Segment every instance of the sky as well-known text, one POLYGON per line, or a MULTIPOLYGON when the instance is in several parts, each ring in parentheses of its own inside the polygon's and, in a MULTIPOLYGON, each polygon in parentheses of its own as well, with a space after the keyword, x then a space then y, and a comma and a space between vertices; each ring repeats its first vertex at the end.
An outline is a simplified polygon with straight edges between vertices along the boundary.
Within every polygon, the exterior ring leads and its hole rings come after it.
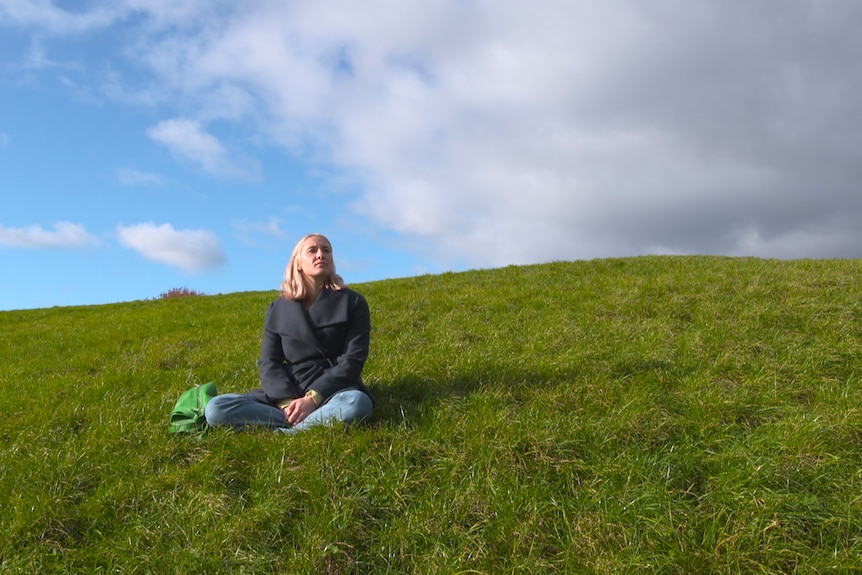
POLYGON ((294 244, 306 233, 323 232, 333 243, 336 267, 348 283, 513 265, 656 254, 724 255, 787 258, 862 258, 862 3, 857 0, 367 0, 183 0, 0 0, 0 311, 143 300, 181 286, 207 294, 277 289, 294 244))

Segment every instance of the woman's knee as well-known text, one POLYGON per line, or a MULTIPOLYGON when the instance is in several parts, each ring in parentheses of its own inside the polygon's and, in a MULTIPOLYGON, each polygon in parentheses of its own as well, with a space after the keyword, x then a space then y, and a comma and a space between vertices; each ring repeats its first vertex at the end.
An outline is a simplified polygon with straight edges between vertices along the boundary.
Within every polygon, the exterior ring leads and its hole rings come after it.
POLYGON ((225 403, 230 401, 230 394, 215 396, 206 405, 204 411, 205 418, 208 424, 212 426, 216 426, 225 422, 226 418, 225 403))
POLYGON ((360 422, 368 418, 371 414, 373 408, 373 404, 371 398, 363 392, 358 390, 350 390, 336 394, 331 400, 330 403, 336 402, 334 406, 339 412, 339 419, 344 422, 360 422))

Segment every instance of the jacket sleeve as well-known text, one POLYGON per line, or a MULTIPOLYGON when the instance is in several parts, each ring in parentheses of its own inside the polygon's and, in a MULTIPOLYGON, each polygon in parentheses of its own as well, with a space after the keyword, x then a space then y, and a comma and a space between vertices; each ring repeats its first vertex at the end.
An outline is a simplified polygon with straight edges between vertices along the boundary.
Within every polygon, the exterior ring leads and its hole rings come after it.
POLYGON ((369 353, 371 324, 369 307, 366 300, 359 294, 352 292, 353 300, 350 305, 343 349, 339 353, 331 366, 326 369, 307 389, 316 391, 327 398, 338 391, 357 385, 361 382, 361 373, 369 353))
POLYGON ((273 322, 269 319, 275 308, 275 301, 267 309, 260 355, 258 362, 261 386, 267 397, 272 401, 279 401, 284 399, 297 398, 303 395, 296 382, 285 357, 280 334, 271 329, 273 322))

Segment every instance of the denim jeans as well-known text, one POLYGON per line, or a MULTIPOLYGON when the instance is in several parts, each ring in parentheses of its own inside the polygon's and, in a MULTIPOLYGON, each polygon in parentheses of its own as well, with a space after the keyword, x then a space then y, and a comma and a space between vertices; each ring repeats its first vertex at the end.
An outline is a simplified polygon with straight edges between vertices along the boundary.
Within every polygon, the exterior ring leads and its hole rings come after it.
POLYGON ((297 425, 289 426, 282 410, 265 403, 258 402, 249 395, 243 394, 220 394, 208 402, 205 409, 205 417, 210 426, 227 426, 237 428, 248 426, 267 426, 286 433, 307 429, 316 425, 329 425, 340 422, 346 423, 363 421, 370 416, 373 406, 369 396, 358 390, 344 390, 333 395, 322 405, 297 425))

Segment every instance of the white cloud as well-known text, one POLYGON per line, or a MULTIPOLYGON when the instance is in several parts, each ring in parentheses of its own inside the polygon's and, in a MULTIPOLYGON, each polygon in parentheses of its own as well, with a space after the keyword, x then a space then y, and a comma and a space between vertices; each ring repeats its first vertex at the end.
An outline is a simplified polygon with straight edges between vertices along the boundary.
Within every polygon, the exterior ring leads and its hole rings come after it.
POLYGON ((21 26, 35 26, 49 33, 61 35, 77 34, 101 29, 126 16, 128 12, 122 3, 109 3, 102 5, 98 5, 89 10, 73 11, 60 8, 47 0, 0 0, 0 21, 6 21, 21 26))
POLYGON ((156 225, 150 222, 129 226, 118 225, 116 233, 121 244, 136 251, 147 259, 177 267, 192 273, 199 272, 214 268, 226 263, 227 259, 216 236, 209 231, 201 230, 176 230, 169 224, 156 225))
POLYGON ((52 249, 84 249, 99 245, 99 241, 96 237, 88 233, 82 225, 68 222, 59 222, 54 225, 53 231, 48 231, 37 225, 21 228, 8 228, 0 225, 0 246, 16 248, 52 249))
POLYGON ((25 57, 18 66, 21 70, 40 70, 54 68, 68 68, 71 66, 67 63, 62 63, 49 59, 45 52, 45 50, 41 43, 37 41, 33 41, 28 52, 25 57))
POLYGON ((182 118, 177 118, 163 121, 147 130, 147 134, 151 139, 164 145, 177 157, 198 165, 211 175, 254 178, 258 176, 259 167, 255 162, 246 160, 242 163, 233 159, 217 138, 202 128, 198 121, 182 118))
POLYGON ((236 237, 249 246, 254 244, 253 238, 261 236, 280 239, 286 237, 281 227, 281 223, 279 219, 275 217, 271 217, 265 221, 259 221, 237 220, 230 222, 236 237))
POLYGON ((214 173, 218 172, 227 159, 227 153, 216 137, 203 130, 198 122, 181 118, 161 122, 147 131, 148 137, 164 145, 176 156, 200 165, 207 171, 214 173))
POLYGON ((161 185, 162 181, 160 176, 156 174, 148 172, 144 172, 130 168, 123 168, 118 171, 117 175, 118 179, 122 185, 131 187, 138 186, 144 186, 161 185))

